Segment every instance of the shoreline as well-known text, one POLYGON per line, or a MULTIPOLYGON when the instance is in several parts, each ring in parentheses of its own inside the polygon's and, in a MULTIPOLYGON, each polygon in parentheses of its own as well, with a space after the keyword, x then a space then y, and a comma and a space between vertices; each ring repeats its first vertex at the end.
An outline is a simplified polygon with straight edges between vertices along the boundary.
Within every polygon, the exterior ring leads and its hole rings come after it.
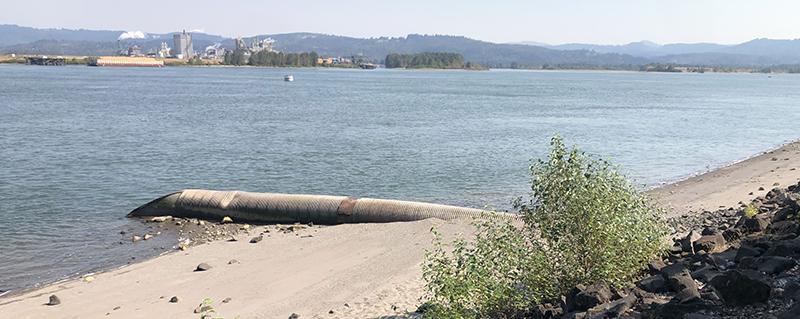
MULTIPOLYGON (((666 74, 755 74, 778 75, 793 75, 798 73, 786 72, 760 72, 756 70, 726 71, 690 72, 673 72, 653 71, 633 70, 614 68, 541 68, 537 69, 533 68, 481 68, 477 69, 459 68, 391 68, 379 67, 377 69, 390 70, 421 71, 514 71, 541 72, 567 72, 571 71, 580 72, 602 72, 635 73, 666 74)), ((350 69, 372 71, 375 69, 364 69, 357 66, 339 67, 341 66, 282 66, 238 65, 230 65, 210 63, 208 64, 191 64, 184 62, 177 62, 166 59, 162 68, 167 68, 178 67, 182 68, 187 67, 233 68, 262 68, 285 69, 350 69)), ((0 60, 0 65, 29 65, 23 61, 0 60)), ((64 66, 89 66, 82 63, 68 63, 64 66)), ((71 56, 64 56, 68 59, 84 59, 87 57, 71 56)), ((106 66, 103 68, 115 68, 124 66, 106 66)))
POLYGON ((667 211, 667 216, 672 217, 683 214, 699 213, 705 211, 714 211, 721 208, 740 207, 744 202, 748 202, 757 197, 762 196, 775 187, 784 187, 797 183, 800 179, 800 140, 783 144, 778 147, 727 165, 644 191, 664 207, 667 211))
MULTIPOLYGON (((36 287, 7 292, 0 296, 0 311, 13 317, 62 318, 111 316, 117 318, 133 318, 153 316, 194 317, 193 309, 205 298, 211 298, 219 314, 228 317, 286 317, 295 312, 306 318, 358 318, 400 314, 415 310, 424 294, 420 265, 425 249, 431 248, 431 227, 437 226, 447 241, 472 230, 469 222, 425 221, 379 224, 356 224, 306 228, 287 232, 273 225, 257 226, 232 235, 237 241, 216 240, 194 246, 185 251, 172 250, 147 259, 89 274, 84 274, 36 287), (63 302, 57 306, 45 306, 49 294, 57 294, 63 302), (198 263, 209 263, 213 268, 204 272, 193 272, 198 263), (250 238, 263 236, 263 241, 250 244, 250 238), (176 295, 180 301, 176 304, 167 300, 176 295), (231 298, 230 303, 219 303, 226 298, 231 298), (302 303, 306 300, 316 300, 314 304, 302 303)), ((730 164, 645 191, 667 210, 667 218, 738 206, 766 193, 774 187, 785 187, 800 182, 800 141, 795 141, 730 164)))

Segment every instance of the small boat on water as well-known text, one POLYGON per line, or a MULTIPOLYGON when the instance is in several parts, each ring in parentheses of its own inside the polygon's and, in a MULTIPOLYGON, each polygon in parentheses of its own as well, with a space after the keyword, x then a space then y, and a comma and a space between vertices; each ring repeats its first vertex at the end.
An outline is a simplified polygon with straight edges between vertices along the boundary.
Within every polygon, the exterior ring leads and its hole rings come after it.
POLYGON ((370 70, 376 69, 378 67, 376 64, 370 63, 360 63, 359 66, 360 68, 370 70))
POLYGON ((294 77, 291 75, 285 75, 284 77, 284 81, 288 82, 292 82, 294 81, 294 77))

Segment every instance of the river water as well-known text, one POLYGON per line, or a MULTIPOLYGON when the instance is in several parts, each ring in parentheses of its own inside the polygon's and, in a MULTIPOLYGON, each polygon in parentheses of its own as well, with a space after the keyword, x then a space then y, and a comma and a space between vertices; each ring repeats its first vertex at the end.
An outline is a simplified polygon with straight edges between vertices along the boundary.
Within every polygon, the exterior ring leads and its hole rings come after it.
POLYGON ((627 72, 429 71, 232 68, 107 68, 0 65, 0 290, 14 290, 155 255, 175 242, 155 241, 133 245, 119 231, 133 227, 124 214, 160 195, 186 188, 234 189, 252 191, 346 195, 424 201, 478 207, 508 208, 512 197, 526 194, 530 159, 546 155, 549 138, 556 133, 587 151, 612 160, 641 187, 650 187, 745 158, 800 137, 800 76, 751 74, 664 74, 627 72), (294 74, 295 82, 283 82, 284 74, 294 74))

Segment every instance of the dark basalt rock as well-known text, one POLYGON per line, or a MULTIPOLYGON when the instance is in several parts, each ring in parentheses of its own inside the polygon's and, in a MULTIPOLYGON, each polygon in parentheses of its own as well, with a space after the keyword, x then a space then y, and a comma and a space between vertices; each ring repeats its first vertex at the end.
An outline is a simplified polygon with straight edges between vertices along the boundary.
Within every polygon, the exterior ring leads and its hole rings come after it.
POLYGON ((571 289, 566 298, 566 312, 576 312, 585 311, 596 306, 610 301, 612 297, 612 294, 608 286, 604 284, 594 284, 589 286, 579 285, 571 289))
POLYGON ((786 220, 781 220, 783 221, 774 222, 768 226, 767 231, 768 234, 783 235, 797 235, 800 230, 800 224, 794 221, 786 220))
POLYGON ((738 250, 735 259, 735 261, 740 262, 743 258, 748 257, 756 257, 760 256, 763 252, 763 251, 750 246, 742 245, 738 250))
POLYGON ((648 270, 651 275, 655 275, 659 273, 666 265, 662 260, 658 260, 648 263, 648 270))
POLYGON ((777 256, 765 256, 758 258, 757 262, 758 266, 758 271, 765 273, 769 275, 776 274, 783 272, 794 267, 796 263, 793 259, 785 257, 777 256))
POLYGON ((534 318, 539 319, 551 319, 560 318, 563 313, 562 308, 549 303, 545 303, 537 306, 533 311, 534 312, 530 315, 534 318))
POLYGON ((686 314, 693 313, 712 307, 713 305, 709 303, 699 301, 690 303, 681 303, 675 300, 669 302, 664 304, 654 304, 654 306, 651 310, 646 312, 644 318, 673 319, 684 319, 686 314))
POLYGON ((588 318, 597 319, 613 318, 617 318, 633 307, 633 306, 636 301, 636 297, 634 295, 630 295, 620 299, 597 306, 593 308, 588 311, 588 318))
POLYGON ((787 240, 778 242, 770 246, 764 254, 766 256, 776 256, 791 257, 795 258, 800 257, 800 241, 796 239, 792 240, 787 240))
POLYGON ((695 252, 704 251, 708 253, 713 253, 720 252, 725 250, 725 239, 722 234, 715 234, 711 235, 707 235, 703 236, 696 240, 693 244, 693 248, 695 252))
POLYGON ((665 293, 670 290, 666 280, 660 275, 654 275, 643 279, 637 283, 637 287, 638 287, 645 291, 653 293, 665 293))
POLYGON ((715 289, 726 304, 737 306, 747 305, 759 302, 764 302, 769 299, 771 291, 771 287, 763 278, 760 274, 738 270, 729 270, 717 276, 711 280, 710 285, 715 289))
POLYGON ((792 307, 779 315, 777 319, 793 319, 800 318, 800 303, 797 303, 792 307))

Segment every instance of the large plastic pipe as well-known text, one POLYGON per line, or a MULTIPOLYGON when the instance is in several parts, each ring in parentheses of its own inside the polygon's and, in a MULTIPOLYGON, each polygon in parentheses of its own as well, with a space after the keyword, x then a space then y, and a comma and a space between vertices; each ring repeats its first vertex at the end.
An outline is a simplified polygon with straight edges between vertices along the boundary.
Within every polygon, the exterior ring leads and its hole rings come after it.
POLYGON ((220 220, 226 215, 238 222, 265 223, 313 223, 318 224, 369 223, 412 221, 433 218, 448 220, 460 218, 508 218, 517 219, 517 215, 505 213, 491 213, 478 209, 426 203, 392 200, 364 198, 356 199, 343 196, 303 195, 230 191, 197 190, 191 189, 166 195, 150 202, 132 211, 127 217, 163 216, 168 215, 180 217, 220 220))

